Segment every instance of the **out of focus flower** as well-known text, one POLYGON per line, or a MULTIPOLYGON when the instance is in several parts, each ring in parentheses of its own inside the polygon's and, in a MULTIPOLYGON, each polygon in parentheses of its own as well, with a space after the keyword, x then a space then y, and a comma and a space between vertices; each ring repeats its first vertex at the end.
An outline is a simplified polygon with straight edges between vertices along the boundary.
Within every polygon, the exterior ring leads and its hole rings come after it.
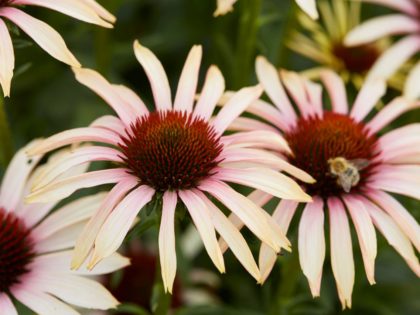
MULTIPOLYGON (((295 1, 303 11, 313 19, 317 19, 318 17, 318 12, 316 6, 316 1, 314 0, 295 0, 295 1)), ((217 8, 215 12, 214 11, 214 16, 224 15, 225 14, 233 10, 233 5, 238 1, 236 0, 217 0, 217 8)))
POLYGON ((171 292, 176 272, 176 263, 174 222, 177 205, 182 202, 188 210, 209 255, 221 273, 225 271, 224 260, 216 239, 216 231, 225 238, 233 252, 251 275, 258 279, 260 274, 246 241, 208 196, 213 196, 242 219, 253 233, 276 252, 282 248, 289 248, 289 243, 265 211, 231 188, 226 181, 259 189, 281 198, 305 201, 310 200, 297 183, 276 170, 283 170, 306 182, 314 181, 311 177, 277 156, 267 154, 262 148, 274 148, 281 152, 287 152, 289 148, 281 136, 263 130, 222 136, 230 123, 261 95, 261 86, 243 88, 235 94, 225 108, 212 118, 212 113, 224 90, 224 78, 216 66, 209 67, 201 95, 194 107, 194 102, 202 53, 202 46, 194 46, 190 51, 180 78, 174 104, 171 99, 171 92, 166 74, 160 62, 152 52, 136 42, 134 46, 135 54, 149 78, 157 111, 150 112, 140 98, 127 87, 112 85, 96 72, 88 69, 74 69, 77 80, 97 93, 115 110, 119 117, 105 116, 100 118, 89 127, 70 130, 54 135, 30 150, 29 154, 40 154, 65 145, 86 141, 103 143, 108 146, 97 145, 73 150, 71 157, 66 157, 40 175, 35 183, 33 193, 27 198, 31 202, 51 201, 65 198, 78 189, 111 183, 116 184, 97 213, 93 217, 78 240, 72 266, 78 269, 93 248, 93 253, 88 268, 93 268, 99 261, 115 252, 122 243, 140 210, 154 198, 162 198, 163 204, 159 236, 161 266, 165 289, 171 292), (103 160, 118 163, 117 168, 95 171, 63 180, 56 180, 56 176, 71 166, 98 160, 103 160))
MULTIPOLYGON (((347 46, 364 45, 390 35, 406 35, 399 40, 382 55, 376 63, 369 74, 368 79, 381 78, 388 79, 408 60, 412 57, 418 55, 420 51, 420 4, 419 0, 364 0, 362 1, 380 4, 399 11, 402 13, 396 14, 391 14, 374 18, 363 23, 352 30, 346 37, 345 42, 347 46)), ((404 87, 404 96, 414 99, 420 97, 420 62, 417 58, 417 63, 410 72, 404 87)))
MULTIPOLYGON (((377 250, 375 226, 404 259, 416 275, 420 276, 420 266, 412 246, 420 250, 420 230, 417 222, 404 207, 390 193, 394 193, 419 199, 420 157, 418 150, 420 146, 419 124, 409 124, 381 135, 380 131, 401 114, 420 105, 400 97, 395 99, 369 119, 366 118, 386 90, 384 81, 368 81, 362 86, 350 110, 344 83, 335 72, 327 70, 320 75, 327 90, 333 110, 327 110, 323 100, 322 87, 293 72, 281 71, 281 80, 277 70, 263 57, 258 57, 256 64, 257 76, 275 107, 261 100, 249 107, 249 111, 263 119, 258 121, 258 127, 253 126, 253 119, 249 118, 235 123, 242 130, 251 131, 255 129, 277 130, 289 143, 292 154, 286 154, 287 160, 316 178, 313 184, 302 184, 307 193, 313 197, 314 202, 305 205, 299 224, 298 248, 301 267, 308 280, 313 297, 319 296, 326 249, 324 232, 325 216, 329 215, 330 247, 331 264, 343 308, 350 307, 355 273, 351 236, 348 217, 353 221, 357 234, 368 281, 375 284, 374 267, 377 250), (295 110, 283 87, 284 85, 299 111, 295 110)), ((288 200, 281 200, 272 216, 286 233, 300 203, 288 200)), ((263 280, 267 278, 276 261, 276 254, 263 244, 260 251, 260 267, 263 280)), ((238 226, 238 218, 231 219, 238 226)))
POLYGON ((17 7, 29 5, 45 7, 57 11, 86 22, 96 24, 104 27, 113 28, 112 24, 116 18, 93 0, 0 0, 0 83, 4 96, 9 96, 15 61, 12 40, 7 26, 3 18, 7 19, 16 25, 35 41, 39 46, 53 57, 58 60, 74 67, 80 66, 80 64, 74 56, 68 49, 63 39, 60 34, 47 24, 27 14, 17 7))
POLYGON ((89 277, 110 273, 128 265, 129 261, 116 253, 101 262, 95 270, 91 272, 84 267, 77 271, 70 271, 71 250, 74 245, 76 237, 81 231, 86 222, 106 197, 103 193, 81 198, 62 207, 51 214, 47 214, 57 203, 25 205, 23 199, 28 190, 34 174, 33 170, 41 157, 37 156, 29 159, 24 151, 36 143, 32 143, 27 147, 22 149, 15 155, 8 168, 3 179, 0 192, 0 306, 1 314, 10 315, 18 315, 11 298, 16 299, 38 314, 43 315, 70 314, 78 314, 70 305, 84 308, 104 310, 117 307, 118 302, 102 285, 89 277))
POLYGON ((339 0, 331 1, 322 0, 318 2, 320 13, 320 17, 319 21, 315 21, 309 18, 304 14, 298 12, 298 20, 300 25, 306 33, 295 30, 291 32, 287 40, 287 46, 294 51, 320 64, 320 66, 303 72, 311 78, 318 78, 320 74, 325 67, 333 69, 347 82, 349 81, 359 87, 361 86, 367 73, 375 63, 380 54, 388 47, 386 39, 353 47, 347 47, 344 43, 344 39, 348 32, 360 23, 360 2, 339 0))

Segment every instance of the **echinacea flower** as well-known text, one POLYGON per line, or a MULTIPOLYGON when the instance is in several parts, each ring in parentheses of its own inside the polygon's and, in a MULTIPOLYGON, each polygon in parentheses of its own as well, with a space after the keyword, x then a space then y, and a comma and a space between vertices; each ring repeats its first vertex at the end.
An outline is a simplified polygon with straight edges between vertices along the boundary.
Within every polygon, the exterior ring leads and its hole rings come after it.
MULTIPOLYGON (((348 215, 353 222, 357 235, 368 281, 374 285, 375 258, 377 251, 375 226, 406 261, 416 275, 420 276, 420 267, 412 245, 420 250, 420 230, 417 222, 404 207, 391 193, 420 199, 419 181, 420 167, 419 151, 420 143, 419 123, 415 123, 381 134, 382 129, 404 112, 420 106, 420 104, 398 97, 391 102, 369 119, 367 117, 386 90, 384 81, 368 81, 363 85, 350 109, 344 84, 340 77, 330 70, 325 70, 321 77, 329 96, 332 108, 328 110, 324 103, 321 86, 295 73, 282 70, 280 79, 277 69, 263 57, 258 57, 256 63, 257 76, 275 107, 260 100, 247 109, 265 121, 258 120, 258 129, 277 130, 288 142, 293 154, 285 156, 290 163, 305 171, 317 180, 314 184, 301 184, 314 201, 305 205, 299 222, 298 248, 301 267, 309 282, 313 297, 320 296, 322 273, 326 252, 324 230, 325 218, 329 216, 330 246, 331 264, 341 302, 343 307, 351 307, 351 298, 355 274, 351 236, 348 215), (290 95, 298 109, 297 111, 289 99, 290 95)), ((292 219, 297 212, 298 202, 282 199, 272 216, 286 234, 292 219)), ((276 254, 263 244, 260 251, 260 267, 263 281, 267 278, 276 261, 276 254)), ((255 128, 252 118, 238 118, 235 125, 238 129, 251 131, 255 128)), ((236 226, 240 225, 239 218, 232 218, 236 226)))
POLYGON ((58 60, 74 67, 80 66, 80 63, 68 49, 61 35, 46 23, 35 18, 22 11, 17 7, 29 5, 45 7, 65 14, 80 20, 109 28, 113 27, 111 23, 115 22, 115 17, 101 6, 93 0, 0 0, 0 83, 4 96, 9 96, 15 61, 12 40, 5 22, 2 18, 9 20, 20 28, 29 36, 44 50, 53 57, 58 60))
MULTIPOLYGON (((336 72, 347 82, 352 82, 355 86, 360 87, 364 80, 364 78, 375 63, 380 54, 388 47, 388 41, 385 39, 371 43, 350 47, 344 45, 344 40, 348 32, 360 23, 360 2, 339 0, 330 2, 325 0, 318 1, 320 15, 320 19, 316 21, 309 18, 304 14, 298 12, 298 18, 299 24, 302 30, 292 30, 285 44, 292 50, 316 62, 320 65, 304 71, 305 75, 312 79, 318 78, 323 69, 328 68, 332 69, 336 72)), ((402 79, 397 77, 395 80, 402 79)))
MULTIPOLYGON (((420 4, 419 0, 362 0, 382 5, 402 12, 398 14, 391 14, 373 18, 363 23, 350 31, 345 40, 345 43, 350 46, 366 44, 386 36, 393 35, 405 35, 385 52, 381 56, 369 74, 368 78, 383 78, 387 79, 391 76, 408 60, 412 57, 418 55, 420 51, 420 4)), ((420 62, 417 58, 417 63, 410 72, 404 87, 404 95, 409 98, 415 99, 420 97, 420 62)))
POLYGON ((55 200, 67 197, 77 189, 105 184, 115 184, 100 209, 92 218, 77 242, 72 267, 78 269, 93 248, 93 255, 89 263, 90 268, 115 251, 122 243, 140 210, 154 198, 162 195, 163 205, 159 236, 160 259, 165 290, 171 291, 176 272, 174 217, 177 206, 181 201, 186 206, 209 255, 221 273, 225 270, 223 256, 216 240, 216 231, 227 241, 233 252, 251 275, 259 280, 259 272, 246 241, 208 196, 212 196, 238 215, 253 233, 276 252, 282 248, 289 248, 289 243, 267 213, 229 186, 226 182, 257 188, 280 198, 306 201, 310 200, 297 183, 276 170, 283 170, 306 182, 314 181, 310 176, 286 162, 278 156, 266 153, 262 148, 269 147, 285 153, 289 148, 281 136, 263 130, 222 136, 229 124, 243 112, 245 108, 259 97, 262 92, 261 86, 242 88, 215 117, 211 117, 216 104, 224 91, 224 78, 216 66, 209 67, 201 95, 194 107, 194 102, 202 53, 202 46, 193 46, 187 58, 180 78, 174 104, 171 99, 171 91, 163 66, 151 51, 135 42, 134 46, 135 54, 146 73, 151 84, 156 110, 151 112, 134 92, 123 86, 112 85, 96 72, 88 69, 74 69, 77 80, 97 93, 114 109, 118 116, 102 116, 89 127, 70 130, 54 135, 30 150, 28 154, 40 154, 62 146, 86 141, 103 143, 108 146, 95 145, 73 150, 72 156, 58 161, 38 177, 28 201, 35 202, 55 200), (95 171, 62 180, 55 180, 56 176, 71 166, 98 160, 117 162, 117 168, 95 171))
MULTIPOLYGON (((29 159, 24 151, 36 143, 32 143, 16 153, 5 173, 0 190, 0 314, 5 315, 17 315, 17 311, 12 301, 13 298, 22 303, 39 315, 53 315, 62 314, 75 315, 79 314, 71 305, 84 308, 104 310, 117 307, 118 302, 103 286, 88 276, 97 276, 113 272, 128 265, 128 259, 116 254, 102 261, 94 271, 88 271, 85 266, 78 271, 70 271, 71 250, 74 245, 76 237, 81 231, 86 222, 104 199, 105 195, 101 193, 76 200, 49 214, 50 210, 55 207, 56 203, 26 205, 23 199, 28 190, 34 175, 39 169, 33 170, 42 156, 37 156, 29 159)), ((61 152, 61 156, 66 154, 61 152)))
MULTIPOLYGON (((307 14, 313 19, 317 19, 318 17, 318 12, 316 6, 316 1, 314 0, 295 0, 295 1, 303 11, 307 14)), ((224 15, 229 12, 233 10, 233 5, 238 1, 236 0, 217 0, 217 8, 213 15, 216 17, 222 15, 224 15)))

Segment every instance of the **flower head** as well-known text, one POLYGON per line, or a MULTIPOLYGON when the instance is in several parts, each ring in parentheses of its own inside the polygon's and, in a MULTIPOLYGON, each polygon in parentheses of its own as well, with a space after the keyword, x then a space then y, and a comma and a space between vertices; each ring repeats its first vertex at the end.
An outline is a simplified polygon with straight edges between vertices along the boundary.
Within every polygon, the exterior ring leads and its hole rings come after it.
POLYGON ((106 196, 102 193, 82 198, 70 203, 50 214, 50 210, 55 207, 56 203, 38 204, 25 205, 23 198, 28 189, 35 173, 39 171, 41 167, 33 171, 42 156, 36 156, 30 159, 26 155, 25 151, 36 143, 32 143, 16 154, 6 172, 2 182, 0 193, 0 306, 2 314, 18 314, 11 300, 12 296, 38 314, 72 314, 77 312, 67 304, 88 308, 104 310, 116 307, 118 303, 104 287, 94 280, 87 277, 110 273, 128 265, 128 259, 116 254, 103 261, 94 272, 89 272, 85 267, 76 272, 70 270, 71 250, 74 245, 76 235, 80 232, 89 217, 97 208, 106 196))
MULTIPOLYGON (((368 79, 382 78, 387 79, 391 77, 406 61, 420 52, 420 4, 418 0, 406 0, 402 1, 396 0, 363 0, 366 2, 370 2, 383 5, 401 12, 397 14, 391 14, 374 18, 363 23, 355 27, 346 37, 345 44, 349 46, 361 45, 365 45, 384 37, 391 35, 406 35, 382 54, 368 75, 368 79)), ((415 99, 420 97, 420 86, 418 83, 420 80, 420 62, 418 61, 411 71, 404 86, 404 95, 409 98, 415 99)))
POLYGON ((74 67, 79 67, 80 63, 68 49, 61 35, 47 24, 27 14, 17 7, 22 6, 29 5, 45 7, 65 14, 86 22, 91 23, 110 28, 113 27, 111 23, 115 22, 115 17, 93 0, 62 0, 58 1, 38 0, 0 0, 0 60, 2 60, 0 67, 0 84, 6 97, 10 95, 10 88, 14 67, 14 53, 12 41, 6 23, 2 18, 6 19, 15 24, 31 37, 37 44, 54 58, 74 67))
POLYGON ((212 113, 224 90, 224 79, 217 67, 211 66, 208 71, 202 92, 194 107, 194 102, 202 51, 201 46, 194 46, 189 53, 181 75, 173 106, 168 80, 161 64, 152 52, 136 42, 134 46, 136 56, 143 67, 150 81, 157 111, 150 112, 140 98, 132 91, 122 86, 111 85, 95 71, 86 69, 74 69, 77 79, 105 99, 119 116, 102 116, 89 127, 70 130, 53 136, 30 150, 29 154, 38 154, 66 145, 84 141, 101 142, 109 146, 89 146, 74 150, 72 156, 58 161, 38 177, 28 201, 56 200, 67 197, 77 189, 111 183, 115 184, 100 209, 92 218, 79 239, 72 265, 77 269, 93 248, 93 255, 88 266, 93 268, 99 261, 116 251, 123 241, 140 210, 154 198, 162 194, 162 214, 159 236, 160 259, 165 289, 171 292, 176 270, 174 222, 177 205, 181 202, 186 206, 212 260, 221 273, 225 270, 223 257, 216 238, 216 231, 227 241, 231 249, 251 275, 259 280, 259 271, 244 238, 209 197, 214 197, 241 218, 253 233, 277 253, 281 247, 288 248, 288 243, 266 212, 230 187, 226 181, 262 190, 277 197, 309 202, 309 197, 292 179, 276 171, 283 170, 306 182, 313 181, 312 177, 284 161, 278 154, 268 154, 260 148, 269 147, 285 153, 289 148, 282 137, 265 130, 223 135, 230 123, 242 113, 246 107, 260 96, 262 89, 258 86, 244 88, 234 95, 229 103, 212 119, 212 113), (117 168, 95 171, 63 180, 56 180, 57 176, 69 167, 95 160, 104 160, 118 163, 117 168))
MULTIPOLYGON (((359 92, 350 111, 344 84, 338 75, 327 69, 320 75, 330 98, 332 109, 328 109, 324 102, 321 85, 310 81, 295 73, 282 70, 280 78, 276 69, 264 57, 258 57, 256 64, 258 78, 275 107, 262 101, 253 104, 248 110, 265 120, 257 128, 274 128, 288 140, 292 154, 285 154, 286 159, 314 177, 317 182, 301 184, 315 201, 305 206, 300 220, 298 245, 301 269, 308 279, 313 296, 319 296, 326 248, 324 232, 324 221, 327 213, 329 217, 331 263, 342 307, 350 307, 355 272, 348 215, 353 221, 358 237, 367 277, 371 284, 375 283, 374 266, 377 249, 375 226, 401 255, 413 271, 420 277, 420 266, 412 245, 420 250, 420 231, 418 223, 400 203, 389 193, 394 193, 420 199, 417 183, 420 172, 418 149, 420 142, 417 124, 408 125, 388 132, 383 135, 378 132, 403 113, 420 105, 400 97, 395 99, 371 118, 366 119, 386 89, 384 81, 367 81, 359 92), (285 88, 297 107, 297 112, 288 97, 285 88)), ((272 216, 286 233, 300 203, 288 200, 281 200, 272 216)), ((260 265, 263 281, 267 278, 276 261, 276 254, 263 244, 260 251, 260 265)), ((255 128, 251 122, 236 121, 235 127, 250 130, 255 128)), ((259 206, 268 201, 260 198, 259 206)))

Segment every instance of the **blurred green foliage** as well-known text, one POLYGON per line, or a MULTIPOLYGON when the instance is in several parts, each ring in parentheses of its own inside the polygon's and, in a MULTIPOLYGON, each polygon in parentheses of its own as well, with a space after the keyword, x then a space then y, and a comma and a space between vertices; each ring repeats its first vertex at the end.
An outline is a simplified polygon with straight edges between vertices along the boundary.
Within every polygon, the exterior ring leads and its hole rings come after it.
MULTIPOLYGON (((40 8, 25 8, 32 15, 49 23, 63 35, 69 47, 84 65, 98 70, 112 82, 125 84, 138 92, 145 101, 151 104, 151 95, 146 76, 134 57, 132 46, 135 39, 153 50, 162 62, 167 72, 174 92, 185 57, 193 44, 204 45, 204 60, 201 73, 211 64, 217 64, 224 74, 229 90, 255 83, 254 59, 257 54, 264 54, 276 65, 296 70, 304 69, 312 64, 293 54, 284 47, 282 40, 293 25, 294 4, 288 0, 240 0, 235 7, 235 11, 223 17, 212 18, 216 0, 102 0, 101 3, 117 16, 118 20, 114 30, 103 29, 77 21, 61 14, 40 8)), ((17 68, 12 87, 12 97, 6 100, 6 106, 11 125, 16 149, 35 137, 44 137, 69 128, 85 126, 98 117, 111 112, 110 108, 96 95, 75 81, 69 68, 50 57, 24 35, 14 35, 17 68)), ((341 310, 328 257, 326 261, 320 299, 312 299, 307 283, 298 265, 297 250, 294 245, 294 253, 280 256, 278 263, 266 284, 260 287, 245 271, 231 253, 226 254, 227 273, 219 276, 221 284, 214 294, 220 303, 193 307, 184 307, 176 311, 176 315, 211 315, 338 314, 341 310)), ((403 261, 378 233, 379 245, 375 286, 370 286, 365 277, 359 247, 354 245, 356 265, 356 280, 353 298, 353 308, 344 312, 348 314, 380 315, 420 315, 420 283, 403 261)), ((181 248, 180 258, 180 272, 187 283, 190 269, 200 267, 217 272, 203 251, 194 262, 183 261, 181 248)), ((419 120, 419 111, 404 115, 395 125, 419 120)), ((419 216, 419 201, 407 200, 406 205, 418 220, 419 216)), ((297 223, 300 215, 296 215, 289 233, 292 243, 296 245, 297 223)), ((136 312, 136 306, 125 306, 126 311, 136 312)), ((257 252, 259 244, 251 241, 253 248, 257 252)), ((137 314, 142 314, 143 310, 139 308, 137 314)))

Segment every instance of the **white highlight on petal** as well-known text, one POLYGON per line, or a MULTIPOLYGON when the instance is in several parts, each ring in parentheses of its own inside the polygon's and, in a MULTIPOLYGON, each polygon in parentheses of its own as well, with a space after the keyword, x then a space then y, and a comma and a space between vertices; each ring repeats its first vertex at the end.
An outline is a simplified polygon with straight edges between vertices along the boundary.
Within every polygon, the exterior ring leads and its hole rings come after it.
POLYGON ((316 6, 316 1, 314 0, 295 0, 298 5, 299 5, 301 9, 313 19, 318 19, 319 16, 318 13, 316 6))
POLYGON ((238 0, 217 0, 217 8, 213 15, 216 17, 222 15, 224 15, 229 12, 233 10, 233 6, 236 2, 238 0))

